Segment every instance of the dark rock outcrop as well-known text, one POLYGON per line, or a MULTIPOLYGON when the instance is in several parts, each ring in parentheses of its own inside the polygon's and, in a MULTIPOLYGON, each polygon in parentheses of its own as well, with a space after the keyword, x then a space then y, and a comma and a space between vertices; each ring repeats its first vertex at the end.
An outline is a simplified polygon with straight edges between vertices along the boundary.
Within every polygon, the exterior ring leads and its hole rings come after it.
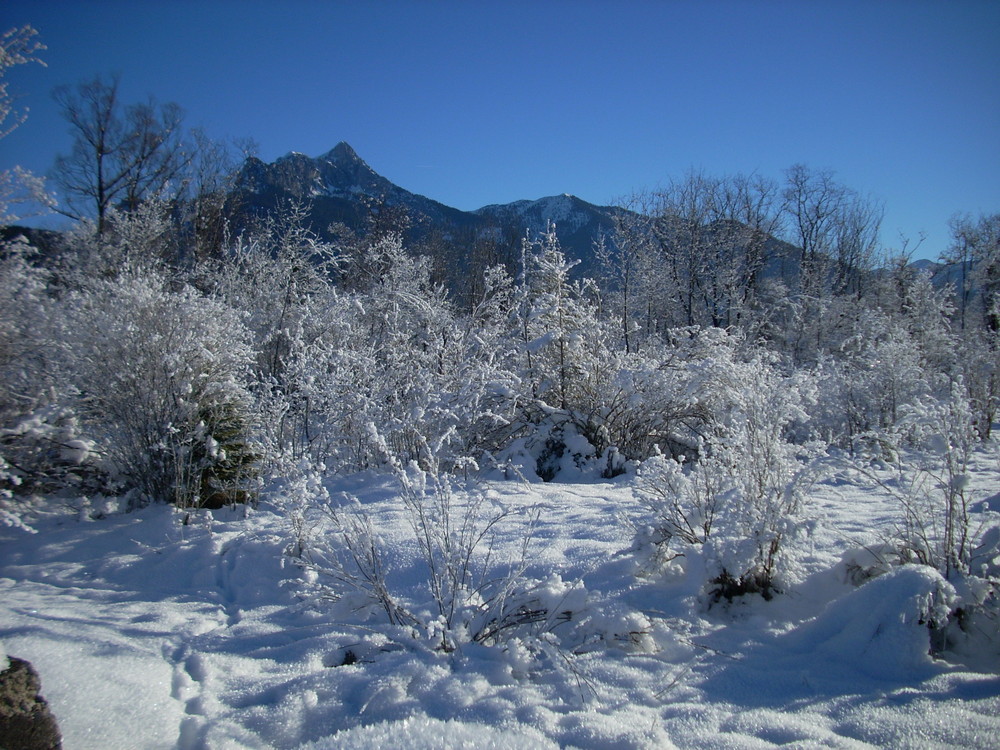
POLYGON ((58 750, 61 746, 61 736, 55 719, 46 701, 40 695, 40 678, 30 663, 10 656, 8 668, 0 673, 0 747, 4 750, 58 750))

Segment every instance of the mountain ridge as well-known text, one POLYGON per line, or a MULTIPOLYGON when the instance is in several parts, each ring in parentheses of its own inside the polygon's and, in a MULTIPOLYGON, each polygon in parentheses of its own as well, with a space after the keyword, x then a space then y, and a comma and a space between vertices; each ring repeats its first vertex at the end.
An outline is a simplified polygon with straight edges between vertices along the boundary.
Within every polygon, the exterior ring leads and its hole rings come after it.
POLYGON ((584 268, 591 265, 592 245, 599 235, 612 231, 615 215, 625 209, 595 205, 567 193, 535 199, 523 199, 506 204, 490 204, 471 211, 464 211, 400 187, 374 170, 346 141, 340 141, 330 150, 314 158, 292 150, 269 164, 255 157, 248 158, 237 176, 236 185, 243 201, 253 213, 267 212, 290 200, 306 202, 312 229, 322 236, 327 236, 331 223, 344 224, 356 231, 364 231, 366 219, 373 203, 404 210, 409 220, 408 239, 419 241, 434 233, 444 237, 480 238, 496 234, 500 228, 507 237, 543 232, 552 221, 567 257, 583 261, 584 268))

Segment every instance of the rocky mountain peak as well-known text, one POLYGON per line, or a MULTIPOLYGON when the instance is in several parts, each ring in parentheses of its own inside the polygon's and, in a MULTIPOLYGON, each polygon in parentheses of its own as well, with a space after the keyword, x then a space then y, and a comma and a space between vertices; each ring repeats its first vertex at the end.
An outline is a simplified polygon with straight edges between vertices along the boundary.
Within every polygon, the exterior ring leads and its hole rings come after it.
POLYGON ((264 214, 291 199, 308 202, 312 226, 322 235, 332 223, 341 223, 363 231, 370 209, 367 199, 373 198, 387 206, 398 207, 409 218, 413 237, 419 239, 434 233, 443 238, 461 237, 466 244, 478 237, 495 234, 499 228, 507 228, 509 236, 519 237, 544 231, 552 221, 565 250, 570 257, 586 259, 591 255, 594 238, 610 230, 615 209, 593 205, 567 193, 534 200, 520 200, 509 204, 487 206, 472 212, 461 211, 399 187, 373 170, 346 141, 341 141, 326 153, 314 158, 292 151, 269 165, 253 158, 245 164, 238 184, 247 210, 264 214))
POLYGON ((319 160, 342 165, 355 165, 364 163, 351 146, 345 141, 340 141, 331 150, 319 157, 319 160))

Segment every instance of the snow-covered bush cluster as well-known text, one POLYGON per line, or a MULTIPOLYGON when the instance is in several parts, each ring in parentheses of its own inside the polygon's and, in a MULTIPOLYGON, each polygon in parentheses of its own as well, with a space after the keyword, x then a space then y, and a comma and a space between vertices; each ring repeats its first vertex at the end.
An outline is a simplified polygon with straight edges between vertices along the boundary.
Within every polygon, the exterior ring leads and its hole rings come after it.
POLYGON ((767 598, 783 588, 795 541, 807 516, 802 508, 811 473, 810 461, 819 452, 818 446, 796 444, 791 437, 793 425, 807 420, 805 407, 814 401, 814 379, 800 375, 782 377, 772 362, 759 357, 743 362, 728 359, 711 363, 712 373, 709 379, 715 401, 714 420, 693 451, 693 458, 658 455, 642 463, 636 482, 637 491, 652 511, 653 527, 645 533, 656 548, 655 558, 663 563, 678 558, 700 558, 692 567, 705 571, 712 598, 728 598, 756 592, 767 598))
POLYGON ((440 269, 391 228, 324 241, 308 228, 308 212, 295 206, 225 234, 211 251, 186 249, 172 206, 151 201, 131 211, 109 211, 99 231, 85 226, 45 258, 18 241, 4 246, 0 279, 0 519, 29 527, 31 498, 46 493, 78 498, 126 496, 125 506, 167 501, 187 509, 255 502, 264 489, 290 519, 292 556, 308 571, 316 590, 356 612, 377 609, 392 627, 408 628, 447 651, 464 642, 493 643, 514 632, 537 635, 576 615, 543 593, 553 584, 524 574, 531 534, 518 560, 492 558, 492 534, 516 514, 493 505, 476 480, 486 475, 528 481, 631 475, 649 514, 631 518, 647 573, 679 567, 697 578, 707 603, 756 593, 768 599, 795 583, 800 543, 810 530, 809 488, 819 458, 832 445, 870 478, 893 466, 900 505, 899 533, 887 545, 886 567, 916 563, 934 568, 956 589, 955 621, 996 602, 996 533, 987 514, 973 513, 963 479, 973 444, 988 438, 1000 391, 997 329, 991 326, 997 291, 987 284, 959 301, 902 262, 878 272, 861 258, 836 259, 837 240, 777 252, 759 234, 779 227, 765 215, 726 214, 708 191, 700 208, 665 194, 663 203, 601 242, 595 279, 580 276, 553 231, 522 239, 518 262, 467 269, 480 277, 459 307, 446 287, 440 269), (324 478, 368 470, 391 474, 424 571, 422 597, 394 590, 385 573, 393 549, 363 506, 325 496, 324 478))
POLYGON ((888 492, 897 500, 900 512, 895 531, 870 556, 866 566, 855 563, 853 573, 863 580, 899 566, 918 565, 934 570, 951 593, 946 613, 929 622, 935 630, 935 650, 958 647, 996 629, 1000 605, 1000 508, 988 506, 988 498, 977 499, 970 486, 980 438, 971 406, 961 382, 955 382, 949 399, 919 400, 905 407, 903 416, 891 435, 886 436, 896 460, 890 467, 861 458, 854 463, 860 478, 874 487, 888 492), (905 452, 900 446, 905 443, 915 447, 905 452))

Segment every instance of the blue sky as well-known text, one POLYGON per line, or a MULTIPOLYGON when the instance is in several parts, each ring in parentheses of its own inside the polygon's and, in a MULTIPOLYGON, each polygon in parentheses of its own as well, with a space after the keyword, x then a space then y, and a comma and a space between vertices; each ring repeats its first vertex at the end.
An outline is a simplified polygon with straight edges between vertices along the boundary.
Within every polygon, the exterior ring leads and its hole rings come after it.
POLYGON ((947 221, 955 212, 1000 212, 1000 2, 853 1, 669 2, 211 2, 5 0, 0 12, 3 29, 29 22, 39 30, 48 67, 22 65, 7 77, 30 111, 28 122, 0 143, 0 169, 17 163, 43 174, 71 140, 50 95, 52 87, 118 71, 125 100, 176 101, 186 110, 186 124, 203 127, 212 137, 251 137, 266 161, 292 150, 316 156, 345 139, 375 170, 405 188, 462 209, 568 192, 602 205, 641 188, 654 188, 692 167, 716 175, 753 171, 779 179, 794 162, 835 171, 840 182, 886 203, 883 244, 898 247, 898 235, 928 234, 917 256, 934 257, 948 244, 947 221))

